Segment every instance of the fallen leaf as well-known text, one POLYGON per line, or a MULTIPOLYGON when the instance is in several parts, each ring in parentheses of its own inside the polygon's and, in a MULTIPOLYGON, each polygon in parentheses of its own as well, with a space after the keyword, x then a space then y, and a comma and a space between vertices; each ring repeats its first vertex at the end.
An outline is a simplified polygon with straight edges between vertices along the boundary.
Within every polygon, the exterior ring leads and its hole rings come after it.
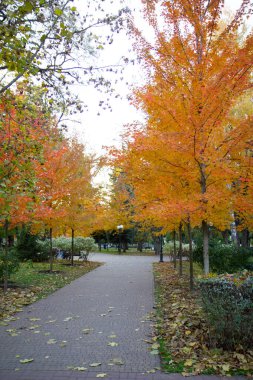
POLYGON ((109 361, 111 362, 107 364, 109 365, 123 365, 125 364, 123 360, 120 358, 114 358, 109 361))
POLYGON ((101 365, 103 363, 92 363, 88 366, 93 367, 97 367, 101 365))
POLYGON ((73 319, 73 317, 68 317, 63 320, 64 321, 69 321, 73 319))
POLYGON ((224 372, 228 372, 230 369, 230 365, 228 364, 223 364, 225 365, 221 365, 221 367, 224 372))
POLYGON ((88 334, 92 332, 94 329, 92 328, 86 328, 81 331, 85 334, 88 334))
POLYGON ((22 365, 23 364, 29 363, 35 360, 32 358, 29 359, 22 359, 19 361, 22 365))
POLYGON ((73 370, 82 371, 84 371, 88 369, 84 367, 83 367, 74 367, 73 370))
POLYGON ((47 344, 51 345, 49 344, 53 344, 57 343, 56 339, 49 339, 47 342, 47 344))
POLYGON ((108 375, 105 373, 100 373, 96 375, 96 378, 104 378, 108 375))
POLYGON ((191 367, 193 364, 193 360, 191 359, 187 359, 184 364, 184 366, 189 367, 191 367))
POLYGON ((149 353, 153 355, 158 355, 159 353, 159 351, 157 350, 153 350, 149 353))
POLYGON ((118 343, 114 342, 110 342, 106 345, 113 347, 118 346, 118 343))

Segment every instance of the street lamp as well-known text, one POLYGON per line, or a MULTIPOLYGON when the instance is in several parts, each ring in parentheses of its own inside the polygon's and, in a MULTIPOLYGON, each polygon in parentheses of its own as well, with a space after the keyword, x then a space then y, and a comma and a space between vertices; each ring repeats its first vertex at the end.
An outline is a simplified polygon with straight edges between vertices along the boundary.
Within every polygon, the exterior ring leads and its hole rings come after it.
POLYGON ((121 245, 122 241, 121 243, 122 238, 121 234, 123 230, 123 225, 118 225, 117 228, 119 236, 119 239, 118 252, 121 253, 121 247, 122 243, 121 245))

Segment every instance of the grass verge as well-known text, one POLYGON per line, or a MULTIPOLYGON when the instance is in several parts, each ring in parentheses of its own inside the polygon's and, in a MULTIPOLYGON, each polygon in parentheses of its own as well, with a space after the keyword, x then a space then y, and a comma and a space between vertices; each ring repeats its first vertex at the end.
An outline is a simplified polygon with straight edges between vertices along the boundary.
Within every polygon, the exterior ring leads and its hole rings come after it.
POLYGON ((3 289, 0 289, 0 319, 9 317, 16 312, 21 311, 23 306, 30 304, 40 299, 45 297, 60 288, 63 287, 79 277, 87 273, 101 265, 101 263, 88 261, 88 262, 77 263, 72 267, 62 262, 58 263, 54 263, 53 269, 53 273, 45 273, 49 268, 49 263, 22 263, 17 273, 11 276, 10 283, 10 287, 4 296, 3 289))
MULTIPOLYGON (((239 347, 234 351, 229 352, 218 348, 210 348, 210 332, 200 302, 198 291, 189 292, 188 263, 184 263, 184 273, 183 277, 179 277, 178 273, 173 268, 172 263, 155 263, 154 267, 155 281, 157 330, 160 354, 162 363, 162 368, 165 372, 172 373, 181 373, 185 375, 211 374, 228 375, 253 375, 253 350, 244 351, 242 347, 239 347)), ((197 266, 194 273, 199 272, 199 268, 197 266)))

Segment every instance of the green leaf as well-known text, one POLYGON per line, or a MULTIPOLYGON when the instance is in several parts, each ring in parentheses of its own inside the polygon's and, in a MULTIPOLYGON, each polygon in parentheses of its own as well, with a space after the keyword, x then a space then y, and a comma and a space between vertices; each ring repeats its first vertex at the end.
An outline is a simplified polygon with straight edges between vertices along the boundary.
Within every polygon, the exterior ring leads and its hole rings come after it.
POLYGON ((27 1, 26 1, 23 6, 22 8, 27 12, 29 13, 33 11, 33 6, 31 2, 27 1))
POLYGON ((55 15, 60 16, 64 13, 63 12, 60 8, 56 8, 54 11, 55 15))

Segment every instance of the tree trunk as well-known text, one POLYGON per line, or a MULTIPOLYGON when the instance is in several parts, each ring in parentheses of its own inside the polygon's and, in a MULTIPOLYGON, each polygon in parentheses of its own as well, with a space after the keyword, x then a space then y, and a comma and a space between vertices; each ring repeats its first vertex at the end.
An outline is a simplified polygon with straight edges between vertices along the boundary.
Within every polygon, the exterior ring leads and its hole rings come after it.
POLYGON ((174 269, 176 269, 177 263, 177 257, 176 242, 176 232, 174 229, 173 234, 173 261, 174 269))
POLYGON ((4 270, 4 293, 6 293, 8 288, 8 247, 9 249, 7 242, 8 244, 8 231, 9 223, 7 219, 6 218, 4 226, 5 238, 5 256, 6 262, 4 270))
POLYGON ((250 244, 248 243, 250 242, 249 237, 249 231, 248 229, 244 229, 243 231, 242 229, 241 236, 241 243, 242 247, 247 248, 249 248, 250 244))
POLYGON ((13 247, 14 245, 14 236, 12 235, 8 235, 8 245, 9 247, 13 247))
POLYGON ((192 243, 192 231, 191 229, 190 218, 187 224, 187 228, 189 240, 189 265, 190 267, 189 274, 190 290, 192 291, 194 287, 194 279, 193 264, 193 260, 192 243))
POLYGON ((164 262, 163 257, 163 235, 160 235, 159 239, 160 243, 160 260, 158 261, 163 262, 164 262))
POLYGON ((71 238, 71 266, 75 265, 74 264, 74 230, 75 229, 71 228, 71 233, 72 231, 71 238))
POLYGON ((209 230, 208 225, 206 221, 202 221, 203 240, 203 255, 204 269, 204 273, 207 274, 209 273, 209 230))
POLYGON ((229 235, 230 237, 229 230, 224 230, 226 231, 221 231, 222 236, 224 240, 225 244, 228 244, 229 240, 229 235))
POLYGON ((137 244, 137 250, 140 252, 144 251, 143 250, 143 242, 141 241, 140 240, 137 244))
POLYGON ((106 236, 107 246, 106 249, 108 253, 109 250, 109 236, 107 231, 106 230, 106 236))
POLYGON ((126 240, 125 242, 124 240, 122 244, 123 248, 123 252, 125 253, 128 248, 126 240))
POLYGON ((49 250, 50 258, 50 272, 52 272, 53 268, 53 258, 52 243, 52 228, 51 226, 49 231, 50 247, 50 252, 49 250))
POLYGON ((183 273, 182 260, 182 224, 180 221, 179 230, 179 274, 181 277, 183 273))

